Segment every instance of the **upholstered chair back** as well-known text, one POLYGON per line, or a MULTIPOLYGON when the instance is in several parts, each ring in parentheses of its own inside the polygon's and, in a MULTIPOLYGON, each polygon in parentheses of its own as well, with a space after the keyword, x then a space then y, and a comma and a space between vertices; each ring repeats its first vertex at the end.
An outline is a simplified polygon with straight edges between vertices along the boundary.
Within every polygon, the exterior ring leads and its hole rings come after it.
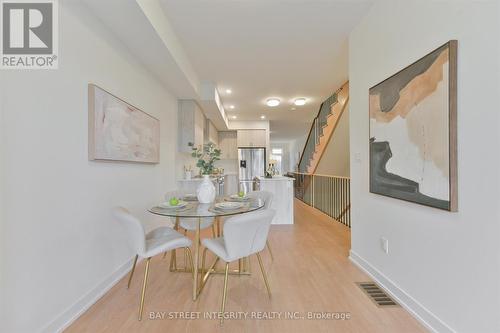
POLYGON ((263 250, 265 246, 268 235, 271 222, 275 214, 274 209, 262 209, 254 212, 232 217, 226 220, 223 231, 224 237, 224 242, 228 256, 233 260, 249 256, 263 250))
POLYGON ((115 207, 113 210, 113 215, 117 220, 125 229, 131 243, 134 249, 137 254, 141 254, 145 252, 145 231, 141 221, 134 216, 126 209, 122 207, 115 207))

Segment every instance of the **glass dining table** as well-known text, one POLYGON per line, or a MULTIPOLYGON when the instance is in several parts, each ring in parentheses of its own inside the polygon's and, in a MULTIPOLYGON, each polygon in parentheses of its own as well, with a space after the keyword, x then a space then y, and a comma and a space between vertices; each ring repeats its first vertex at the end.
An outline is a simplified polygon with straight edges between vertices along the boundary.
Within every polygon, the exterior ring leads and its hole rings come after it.
MULTIPOLYGON (((200 238, 202 219, 209 218, 214 218, 214 222, 217 226, 217 237, 221 236, 220 218, 252 212, 260 209, 264 207, 264 203, 262 199, 257 198, 253 198, 246 200, 240 200, 229 197, 222 196, 216 198, 214 203, 204 204, 200 203, 193 198, 183 198, 188 203, 184 206, 176 209, 155 206, 147 210, 153 214, 175 218, 174 230, 179 230, 179 220, 182 218, 191 219, 195 219, 196 223, 195 237, 193 244, 194 248, 193 259, 193 287, 192 294, 193 300, 196 300, 204 285, 210 273, 208 273, 200 279, 198 276, 200 269, 199 265, 200 259, 200 238), (219 208, 217 204, 221 203, 227 201, 236 201, 242 203, 241 207, 234 209, 225 209, 219 208)), ((176 267, 172 267, 174 262, 176 266, 176 254, 174 249, 171 254, 171 259, 170 266, 171 270, 177 271, 176 267)), ((208 271, 213 270, 217 262, 218 258, 211 266, 208 271)), ((238 273, 242 274, 241 262, 240 260, 238 273)), ((185 272, 189 271, 186 266, 185 272)))

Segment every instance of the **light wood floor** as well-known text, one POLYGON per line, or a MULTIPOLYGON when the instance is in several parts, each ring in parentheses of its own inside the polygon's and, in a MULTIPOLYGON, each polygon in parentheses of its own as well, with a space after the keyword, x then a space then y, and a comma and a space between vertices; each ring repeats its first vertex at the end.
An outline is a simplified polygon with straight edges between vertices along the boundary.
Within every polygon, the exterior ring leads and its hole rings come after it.
MULTIPOLYGON (((354 282, 369 281, 368 277, 351 263, 348 258, 350 244, 349 229, 296 200, 295 205, 295 224, 291 226, 272 226, 270 236, 274 257, 272 262, 266 249, 262 254, 264 265, 267 271, 273 295, 271 301, 267 296, 256 258, 252 258, 252 276, 229 276, 226 311, 241 311, 249 313, 253 311, 299 312, 307 317, 307 311, 330 312, 350 312, 351 319, 347 320, 227 320, 221 328, 217 320, 201 319, 196 320, 178 319, 149 320, 149 313, 153 311, 169 313, 184 312, 215 312, 219 310, 223 280, 223 275, 216 275, 210 278, 197 302, 191 301, 191 275, 186 273, 172 273, 168 271, 169 260, 158 256, 152 260, 143 321, 137 321, 137 311, 143 274, 144 262, 138 265, 130 290, 126 289, 126 277, 121 281, 72 325, 65 332, 279 332, 345 332, 396 333, 427 332, 424 328, 402 308, 377 308, 354 282)), ((178 263, 184 258, 179 254, 178 263)))

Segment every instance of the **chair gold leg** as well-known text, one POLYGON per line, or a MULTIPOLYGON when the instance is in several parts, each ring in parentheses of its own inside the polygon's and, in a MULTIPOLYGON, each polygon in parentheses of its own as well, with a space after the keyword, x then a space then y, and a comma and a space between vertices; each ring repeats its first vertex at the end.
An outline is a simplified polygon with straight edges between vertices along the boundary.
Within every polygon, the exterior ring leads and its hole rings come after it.
POLYGON ((227 287, 228 277, 229 267, 229 263, 226 263, 225 270, 225 274, 223 290, 223 294, 221 308, 220 312, 221 314, 220 325, 223 325, 224 317, 225 306, 227 294, 227 287))
POLYGON ((258 253, 256 254, 258 259, 261 270, 264 280, 269 297, 270 299, 271 297, 271 292, 269 284, 267 278, 262 261, 260 254, 261 253, 258 253))
MULTIPOLYGON (((191 271, 193 276, 193 280, 194 278, 194 268, 193 259, 191 251, 189 247, 186 247, 185 250, 189 259, 191 271)), ((187 269, 187 264, 186 267, 187 269)))
POLYGON ((136 255, 134 260, 132 268, 130 274, 127 286, 127 289, 131 288, 130 287, 131 282, 135 269, 138 258, 138 255, 136 255))
POLYGON ((167 250, 166 252, 164 252, 162 259, 165 259, 167 254, 167 250))
POLYGON ((188 255, 185 247, 184 250, 184 267, 186 271, 188 268, 188 255))
POLYGON ((172 272, 177 270, 176 250, 175 249, 171 251, 170 266, 170 271, 172 272))
POLYGON ((274 257, 270 246, 269 240, 266 240, 266 245, 270 255, 272 261, 274 261, 274 257))
POLYGON ((211 227, 212 230, 212 234, 213 238, 217 238, 216 237, 215 225, 213 223, 211 227))
POLYGON ((149 270, 149 266, 151 258, 152 257, 148 258, 147 258, 144 276, 144 278, 141 296, 139 311, 139 321, 141 321, 143 312, 145 296, 146 289, 148 276, 149 270))
POLYGON ((203 277, 205 273, 205 267, 206 255, 208 248, 204 248, 204 250, 202 256, 202 261, 201 270, 200 281, 203 281, 203 277))

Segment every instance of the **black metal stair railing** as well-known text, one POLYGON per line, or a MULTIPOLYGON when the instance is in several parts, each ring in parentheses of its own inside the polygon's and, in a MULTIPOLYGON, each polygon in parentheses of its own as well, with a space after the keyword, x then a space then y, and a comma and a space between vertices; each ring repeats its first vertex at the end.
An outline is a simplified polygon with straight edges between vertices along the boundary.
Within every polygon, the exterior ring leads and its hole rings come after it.
POLYGON ((315 175, 295 172, 288 175, 295 179, 294 183, 295 197, 308 205, 313 207, 321 211, 336 220, 351 228, 351 221, 350 182, 350 178, 346 177, 319 175, 315 175))
POLYGON ((308 167, 309 163, 313 156, 315 152, 316 146, 319 142, 320 138, 323 134, 323 128, 327 125, 328 117, 330 114, 332 105, 337 102, 338 92, 336 92, 323 102, 321 105, 317 115, 312 122, 308 137, 305 144, 298 166, 298 172, 307 172, 308 167))

